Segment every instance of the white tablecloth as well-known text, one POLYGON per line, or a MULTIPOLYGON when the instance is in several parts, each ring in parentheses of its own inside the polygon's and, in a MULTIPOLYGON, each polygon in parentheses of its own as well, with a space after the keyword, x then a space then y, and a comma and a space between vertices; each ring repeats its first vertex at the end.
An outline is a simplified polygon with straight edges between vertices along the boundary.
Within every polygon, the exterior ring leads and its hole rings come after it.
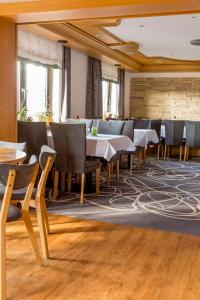
POLYGON ((118 152, 116 151, 124 150, 135 151, 136 149, 135 145, 134 144, 127 136, 115 135, 109 135, 99 134, 96 136, 88 135, 87 137, 86 150, 86 154, 89 156, 101 157, 107 160, 108 161, 118 152))
POLYGON ((157 135, 156 130, 152 129, 134 129, 134 144, 137 146, 143 147, 147 147, 148 143, 151 142, 156 143, 154 144, 159 143, 159 140, 157 135))
MULTIPOLYGON (((165 130, 165 125, 162 125, 161 128, 161 137, 165 138, 166 137, 165 130)), ((183 138, 186 138, 186 127, 184 126, 183 138)))

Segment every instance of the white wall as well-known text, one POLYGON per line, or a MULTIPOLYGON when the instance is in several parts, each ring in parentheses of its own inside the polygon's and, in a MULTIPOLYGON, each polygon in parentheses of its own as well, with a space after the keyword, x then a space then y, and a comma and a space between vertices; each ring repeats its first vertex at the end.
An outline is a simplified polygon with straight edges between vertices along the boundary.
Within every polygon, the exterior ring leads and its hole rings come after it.
MULTIPOLYGON (((78 115, 83 118, 85 118, 86 93, 87 79, 87 63, 88 59, 86 55, 73 49, 71 51, 71 107, 71 117, 74 118, 78 115)), ((125 76, 125 117, 129 117, 130 90, 130 81, 134 74, 126 71, 125 76)))
POLYGON ((86 92, 87 80, 87 62, 88 60, 86 55, 73 49, 71 51, 71 117, 74 118, 78 115, 83 118, 85 117, 86 92))

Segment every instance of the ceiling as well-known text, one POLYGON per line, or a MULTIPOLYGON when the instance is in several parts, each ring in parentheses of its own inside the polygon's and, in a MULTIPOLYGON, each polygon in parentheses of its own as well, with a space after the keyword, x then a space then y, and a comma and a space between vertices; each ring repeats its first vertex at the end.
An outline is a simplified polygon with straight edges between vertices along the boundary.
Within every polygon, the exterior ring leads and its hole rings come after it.
POLYGON ((200 60, 200 47, 191 45, 189 41, 196 39, 200 39, 200 14, 186 14, 188 15, 165 16, 142 18, 137 18, 123 19, 118 26, 105 28, 110 32, 125 42, 134 42, 138 44, 139 48, 138 50, 147 57, 161 57, 184 60, 200 60))
POLYGON ((98 0, 80 0, 76 1, 70 0, 36 0, 17 1, 13 0, 9 1, 0 1, 0 17, 4 16, 19 24, 37 32, 49 38, 67 40, 66 45, 70 47, 75 48, 89 55, 106 60, 114 64, 119 64, 128 70, 136 72, 155 72, 200 71, 200 59, 198 51, 200 48, 189 45, 189 41, 194 38, 198 38, 199 18, 195 18, 191 19, 191 17, 200 14, 200 0, 194 0, 98 0))

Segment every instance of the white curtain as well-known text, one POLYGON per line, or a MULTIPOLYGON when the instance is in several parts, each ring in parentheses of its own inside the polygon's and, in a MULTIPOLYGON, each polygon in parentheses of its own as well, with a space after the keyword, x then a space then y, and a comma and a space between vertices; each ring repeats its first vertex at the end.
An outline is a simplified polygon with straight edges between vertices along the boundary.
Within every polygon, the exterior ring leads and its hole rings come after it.
POLYGON ((103 62, 102 63, 102 78, 108 80, 115 81, 113 82, 118 82, 118 68, 116 66, 103 62))
POLYGON ((21 29, 19 29, 18 34, 18 56, 27 59, 47 65, 62 67, 62 46, 56 42, 53 41, 36 35, 28 31, 21 29))

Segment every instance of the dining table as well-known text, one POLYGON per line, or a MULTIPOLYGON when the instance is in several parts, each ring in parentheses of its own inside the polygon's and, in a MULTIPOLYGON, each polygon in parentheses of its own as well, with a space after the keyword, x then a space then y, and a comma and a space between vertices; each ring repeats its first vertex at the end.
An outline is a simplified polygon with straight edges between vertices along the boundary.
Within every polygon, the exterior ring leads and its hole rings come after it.
POLYGON ((0 163, 4 163, 13 164, 23 163, 26 158, 26 153, 20 150, 19 150, 12 148, 0 148, 0 163))
POLYGON ((98 134, 96 135, 88 134, 86 140, 86 154, 89 156, 99 157, 103 158, 109 162, 114 155, 118 152, 123 150, 128 151, 135 151, 136 147, 129 137, 121 135, 116 135, 98 134))
POLYGON ((159 143, 159 139, 155 129, 134 129, 134 144, 135 146, 147 148, 147 145, 151 142, 155 144, 159 143))

